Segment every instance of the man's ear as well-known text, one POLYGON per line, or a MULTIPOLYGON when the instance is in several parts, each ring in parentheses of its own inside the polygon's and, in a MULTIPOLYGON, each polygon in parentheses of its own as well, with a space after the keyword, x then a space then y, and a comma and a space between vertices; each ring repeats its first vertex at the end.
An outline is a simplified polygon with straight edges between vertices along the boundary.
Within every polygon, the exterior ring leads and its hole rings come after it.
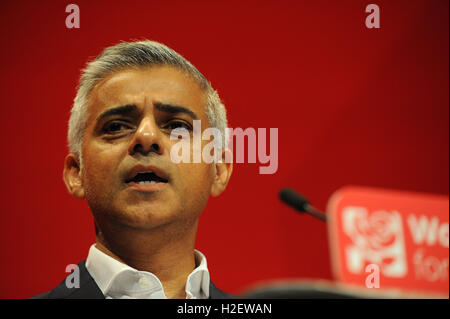
POLYGON ((215 163, 215 174, 213 183, 211 187, 211 196, 218 196, 225 190, 232 173, 233 165, 232 161, 226 162, 226 159, 232 159, 232 155, 230 150, 227 149, 222 151, 222 161, 215 163))
POLYGON ((64 164, 63 177, 64 182, 69 193, 78 199, 85 199, 85 192, 82 184, 81 171, 78 156, 72 153, 71 153, 66 156, 64 164))

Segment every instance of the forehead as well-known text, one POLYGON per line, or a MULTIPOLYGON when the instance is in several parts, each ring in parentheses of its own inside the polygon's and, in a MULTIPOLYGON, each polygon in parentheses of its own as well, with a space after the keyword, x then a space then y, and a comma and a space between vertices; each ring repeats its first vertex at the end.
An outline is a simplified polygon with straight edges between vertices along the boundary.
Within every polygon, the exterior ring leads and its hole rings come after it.
POLYGON ((107 108, 131 104, 135 105, 141 108, 154 103, 161 103, 178 105, 182 105, 192 110, 201 116, 205 115, 206 95, 204 91, 197 82, 188 74, 170 66, 158 66, 137 69, 133 68, 117 71, 109 75, 98 83, 92 91, 89 102, 89 108, 90 118, 94 117, 107 108))

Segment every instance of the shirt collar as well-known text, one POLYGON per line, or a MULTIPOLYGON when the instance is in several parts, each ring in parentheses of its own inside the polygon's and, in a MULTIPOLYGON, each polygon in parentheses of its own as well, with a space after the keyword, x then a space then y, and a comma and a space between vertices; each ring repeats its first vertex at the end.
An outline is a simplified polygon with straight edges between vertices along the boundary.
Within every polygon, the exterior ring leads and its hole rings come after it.
MULTIPOLYGON (((113 298, 122 299, 131 298, 154 299, 163 299, 167 298, 160 280, 153 274, 149 272, 137 270, 109 256, 101 251, 93 244, 90 248, 86 263, 86 267, 89 273, 93 278, 106 298, 113 298)), ((187 278, 185 290, 187 299, 205 299, 209 298, 209 291, 210 277, 207 265, 206 257, 198 250, 194 250, 195 257, 197 266, 187 278)))

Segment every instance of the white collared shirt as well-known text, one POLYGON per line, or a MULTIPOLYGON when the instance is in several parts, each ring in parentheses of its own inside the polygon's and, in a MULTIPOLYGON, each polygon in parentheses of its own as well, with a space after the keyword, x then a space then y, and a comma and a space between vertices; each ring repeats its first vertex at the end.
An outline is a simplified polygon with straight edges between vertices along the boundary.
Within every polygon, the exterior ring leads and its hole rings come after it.
MULTIPOLYGON (((94 243, 90 248, 86 263, 86 267, 89 273, 99 287, 106 299, 167 299, 162 285, 159 279, 153 274, 149 272, 137 270, 113 258, 96 248, 94 243)), ((197 267, 193 271, 187 278, 185 290, 186 294, 186 299, 205 299, 209 298, 209 291, 210 277, 205 256, 199 250, 193 250, 199 262, 197 267)))

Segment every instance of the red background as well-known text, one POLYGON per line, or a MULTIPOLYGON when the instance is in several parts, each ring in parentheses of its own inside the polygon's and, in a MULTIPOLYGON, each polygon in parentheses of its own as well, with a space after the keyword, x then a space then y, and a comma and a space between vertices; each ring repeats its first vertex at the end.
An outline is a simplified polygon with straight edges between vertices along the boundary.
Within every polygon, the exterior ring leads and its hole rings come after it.
POLYGON ((86 258, 89 246, 94 242, 93 223, 86 203, 77 201, 66 192, 61 176, 66 147, 66 125, 80 71, 89 57, 95 56, 106 46, 125 40, 147 38, 165 43, 185 56, 204 73, 218 90, 228 108, 231 127, 279 128, 279 168, 275 175, 258 175, 258 164, 237 164, 228 189, 222 196, 211 200, 201 219, 196 247, 206 254, 213 281, 221 288, 233 293, 239 293, 256 282, 280 278, 332 278, 326 224, 307 216, 300 216, 278 201, 277 193, 282 186, 290 186, 302 192, 319 208, 324 209, 330 195, 343 185, 352 184, 448 195, 449 189, 449 1, 372 1, 381 7, 381 29, 366 29, 365 24, 367 1, 77 1, 81 11, 81 29, 67 29, 65 25, 67 1, 0 1, 1 120, 0 133, 1 150, 0 237, 1 252, 0 297, 15 298, 29 297, 54 287, 65 278, 65 266, 86 258))

